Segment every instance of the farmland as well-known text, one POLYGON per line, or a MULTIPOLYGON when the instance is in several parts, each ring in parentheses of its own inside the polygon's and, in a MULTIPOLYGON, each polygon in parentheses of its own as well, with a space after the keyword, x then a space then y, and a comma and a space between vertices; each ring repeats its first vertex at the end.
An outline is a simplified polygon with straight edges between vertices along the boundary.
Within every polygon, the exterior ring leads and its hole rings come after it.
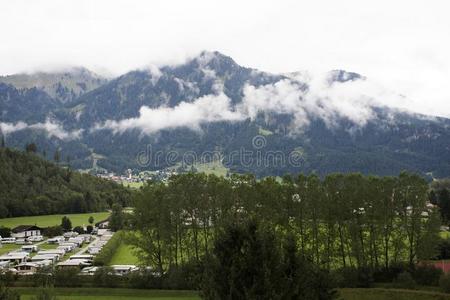
POLYGON ((88 218, 93 215, 95 222, 97 222, 106 219, 110 213, 108 212, 100 212, 98 213, 69 214, 44 215, 38 216, 17 217, 11 218, 6 218, 0 219, 0 226, 4 226, 6 227, 13 228, 19 225, 36 225, 42 227, 54 226, 61 224, 61 220, 63 216, 67 216, 71 221, 73 227, 77 226, 88 225, 88 218))

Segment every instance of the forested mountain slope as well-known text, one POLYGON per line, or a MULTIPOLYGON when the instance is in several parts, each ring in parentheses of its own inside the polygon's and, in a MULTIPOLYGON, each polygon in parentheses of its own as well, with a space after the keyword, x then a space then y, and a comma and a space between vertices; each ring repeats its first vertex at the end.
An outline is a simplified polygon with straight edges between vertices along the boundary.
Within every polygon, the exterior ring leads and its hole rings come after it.
POLYGON ((127 189, 113 182, 77 172, 65 167, 64 168, 43 159, 36 154, 22 152, 6 148, 0 148, 0 218, 20 216, 63 213, 77 213, 99 211, 107 209, 116 201, 126 206, 129 202, 130 193, 127 189))

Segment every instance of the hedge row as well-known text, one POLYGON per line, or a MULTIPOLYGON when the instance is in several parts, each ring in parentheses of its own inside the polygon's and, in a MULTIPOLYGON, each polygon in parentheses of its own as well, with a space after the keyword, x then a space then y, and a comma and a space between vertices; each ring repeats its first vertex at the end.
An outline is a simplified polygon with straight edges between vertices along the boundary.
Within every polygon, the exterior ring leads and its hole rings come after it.
POLYGON ((124 237, 124 232, 121 231, 117 231, 112 237, 103 247, 101 251, 95 257, 92 263, 96 266, 104 266, 109 264, 111 260, 118 248, 122 242, 124 237))

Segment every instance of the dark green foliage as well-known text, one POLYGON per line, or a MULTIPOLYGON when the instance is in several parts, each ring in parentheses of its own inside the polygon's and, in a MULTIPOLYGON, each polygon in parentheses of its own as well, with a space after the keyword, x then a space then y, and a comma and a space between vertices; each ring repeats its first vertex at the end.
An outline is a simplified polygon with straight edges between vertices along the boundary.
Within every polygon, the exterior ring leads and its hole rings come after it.
MULTIPOLYGON (((94 217, 92 216, 90 216, 88 220, 89 224, 92 224, 90 225, 94 224, 94 217)), ((89 194, 87 194, 86 198, 89 198, 91 197, 89 192, 88 191, 89 194), (89 195, 89 197, 87 196, 89 195)))
POLYGON ((125 217, 123 212, 122 207, 119 203, 115 203, 112 207, 112 211, 111 215, 109 219, 109 226, 112 231, 117 231, 123 228, 125 221, 125 217))
POLYGON ((53 159, 56 163, 57 165, 60 161, 60 154, 59 150, 56 150, 54 154, 53 159))
POLYGON ((432 265, 419 265, 415 267, 415 268, 411 273, 412 276, 415 282, 420 285, 432 286, 436 286, 439 284, 439 280, 443 273, 443 271, 442 270, 437 268, 432 265))
POLYGON ((446 293, 450 293, 450 275, 448 272, 447 274, 443 274, 440 278, 439 283, 439 285, 442 291, 446 293))
POLYGON ((403 272, 402 274, 401 272, 393 282, 394 287, 398 288, 409 289, 414 289, 416 285, 416 283, 413 278, 411 274, 408 272, 403 272))
POLYGON ((28 153, 36 153, 37 151, 37 147, 35 143, 29 143, 31 144, 27 144, 25 147, 25 151, 28 153))
POLYGON ((93 226, 91 225, 87 225, 86 227, 86 231, 88 234, 92 234, 91 233, 93 230, 93 226))
POLYGON ((36 155, 17 151, 6 148, 0 148, 0 218, 8 217, 65 213, 79 213, 101 211, 109 207, 107 200, 127 205, 130 197, 130 192, 125 188, 113 182, 77 172, 70 171, 70 178, 68 171, 40 158, 36 155))
POLYGON ((67 216, 63 216, 61 222, 61 227, 64 231, 68 231, 72 230, 72 225, 71 221, 67 216))
POLYGON ((11 235, 11 228, 5 227, 4 226, 0 226, 0 236, 3 238, 12 236, 11 235))
POLYGON ((124 234, 123 232, 118 232, 113 235, 113 236, 102 249, 99 254, 96 255, 94 259, 93 264, 97 266, 103 266, 108 265, 108 264, 111 260, 115 252, 122 242, 123 242, 124 234))
POLYGON ((320 265, 328 270, 343 268, 340 281, 346 286, 352 282, 353 286, 366 287, 371 285, 373 272, 391 282, 397 275, 389 266, 405 261, 411 269, 419 260, 431 259, 436 256, 440 223, 438 209, 427 208, 428 184, 417 175, 403 173, 396 177, 368 177, 357 174, 331 174, 322 180, 316 175, 291 177, 285 176, 281 182, 271 178, 258 180, 254 177, 233 175, 229 178, 190 173, 171 177, 167 183, 151 182, 136 193, 134 212, 132 216, 132 230, 137 233, 130 241, 137 248, 140 261, 162 273, 167 271, 170 267, 183 265, 187 262, 200 262, 202 257, 209 254, 217 236, 228 222, 240 223, 253 217, 275 232, 278 237, 285 237, 289 232, 298 240, 298 248, 302 256, 308 258, 316 265, 320 265))
POLYGON ((43 235, 50 237, 59 236, 63 234, 63 228, 59 225, 55 225, 57 226, 51 226, 43 229, 43 235))
POLYGON ((354 288, 367 288, 371 287, 374 281, 373 274, 373 270, 366 268, 346 267, 337 270, 333 273, 335 282, 339 287, 354 288))
POLYGON ((84 232, 84 231, 83 227, 79 226, 77 226, 73 228, 73 231, 78 233, 79 234, 83 234, 84 232))
POLYGON ((296 243, 291 236, 284 247, 279 248, 279 241, 274 233, 258 227, 254 221, 247 224, 227 226, 224 231, 215 241, 211 256, 206 263, 202 293, 203 299, 305 299, 316 300, 335 299, 336 295, 329 283, 329 279, 311 264, 299 256, 296 247, 296 243))
POLYGON ((3 282, 1 282, 0 285, 0 300, 20 300, 20 295, 16 292, 4 286, 3 282))
MULTIPOLYGON (((151 270, 147 269, 142 269, 138 272, 132 272, 128 277, 128 283, 129 287, 133 288, 142 289, 162 289, 165 284, 163 284, 164 278, 160 276, 151 270)), ((186 289, 193 289, 196 287, 192 286, 186 289)), ((180 287, 181 290, 185 288, 180 287)))
POLYGON ((118 283, 117 276, 114 275, 114 269, 110 267, 105 266, 101 268, 100 268, 94 273, 93 277, 93 281, 97 287, 116 287, 118 283))
POLYGON ((450 220, 450 193, 448 189, 444 188, 439 191, 438 190, 437 201, 439 207, 440 207, 443 220, 448 224, 449 224, 450 220))
POLYGON ((437 259, 450 259, 450 241, 446 239, 441 239, 438 246, 438 250, 439 254, 438 253, 437 259))
POLYGON ((53 275, 54 279, 54 285, 57 287, 78 287, 82 285, 81 279, 79 274, 80 270, 78 267, 72 267, 70 268, 58 268, 54 271, 53 275))

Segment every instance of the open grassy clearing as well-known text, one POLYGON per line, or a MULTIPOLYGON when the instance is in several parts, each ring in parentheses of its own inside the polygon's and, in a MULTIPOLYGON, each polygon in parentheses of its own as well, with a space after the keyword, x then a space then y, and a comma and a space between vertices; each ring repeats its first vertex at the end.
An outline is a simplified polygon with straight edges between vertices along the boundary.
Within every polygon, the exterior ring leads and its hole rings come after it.
POLYGON ((123 186, 134 189, 138 189, 144 185, 146 183, 142 182, 131 182, 123 181, 121 182, 123 186))
MULTIPOLYGON (((185 300, 195 300, 200 299, 197 292, 193 291, 160 290, 148 290, 126 289, 91 288, 56 288, 55 291, 59 299, 69 299, 76 300, 80 299, 95 300, 100 299, 98 300, 141 299, 164 300, 176 300, 180 299, 185 300)), ((34 292, 35 294, 36 289, 30 288, 15 288, 23 297, 20 299, 32 299, 34 292)))
POLYGON ((105 219, 109 216, 110 212, 100 212, 98 213, 70 214, 45 215, 39 216, 30 216, 24 217, 6 218, 0 219, 0 226, 4 226, 6 227, 13 228, 19 225, 36 225, 41 227, 45 227, 59 225, 61 224, 61 220, 63 216, 67 216, 71 221, 73 227, 77 226, 88 225, 88 218, 93 215, 95 222, 97 222, 105 219))
POLYGON ((228 172, 228 168, 225 167, 221 161, 218 160, 206 163, 197 163, 193 166, 197 169, 197 172, 208 174, 213 174, 217 176, 226 176, 227 172, 228 172))
POLYGON ((436 292, 422 291, 409 290, 387 289, 371 288, 373 289, 341 289, 340 292, 341 297, 345 300, 450 300, 450 295, 445 294, 436 292))
POLYGON ((110 265, 125 264, 139 265, 139 261, 135 254, 134 250, 132 246, 122 242, 120 246, 117 249, 115 253, 110 262, 110 265))

